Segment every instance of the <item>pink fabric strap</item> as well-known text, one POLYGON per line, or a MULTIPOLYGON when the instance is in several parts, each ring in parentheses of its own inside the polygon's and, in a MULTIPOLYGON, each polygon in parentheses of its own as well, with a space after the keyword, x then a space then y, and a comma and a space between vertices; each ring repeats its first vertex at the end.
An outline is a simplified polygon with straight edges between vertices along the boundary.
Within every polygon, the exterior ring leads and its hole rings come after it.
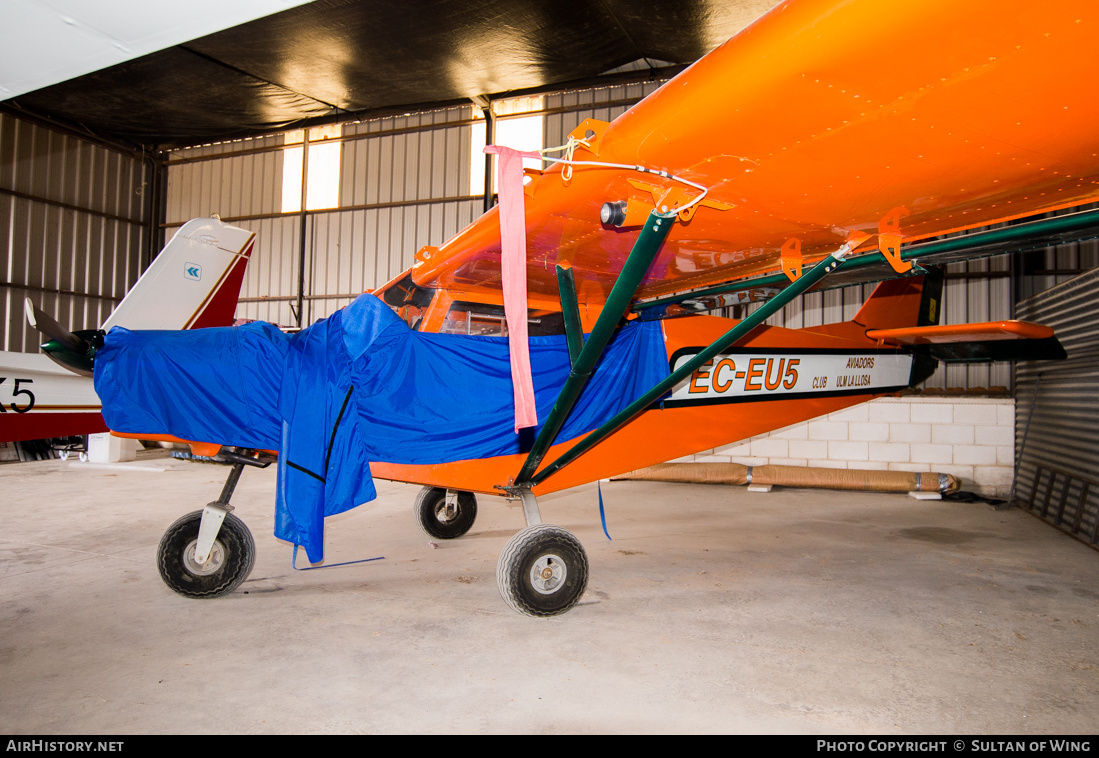
POLYGON ((505 314, 508 329, 510 361, 513 383, 516 433, 521 428, 537 426, 538 421, 529 356, 526 264, 526 232, 522 158, 541 158, 537 152, 522 152, 502 146, 490 145, 484 148, 485 153, 497 154, 499 164, 499 214, 501 234, 502 284, 505 314))

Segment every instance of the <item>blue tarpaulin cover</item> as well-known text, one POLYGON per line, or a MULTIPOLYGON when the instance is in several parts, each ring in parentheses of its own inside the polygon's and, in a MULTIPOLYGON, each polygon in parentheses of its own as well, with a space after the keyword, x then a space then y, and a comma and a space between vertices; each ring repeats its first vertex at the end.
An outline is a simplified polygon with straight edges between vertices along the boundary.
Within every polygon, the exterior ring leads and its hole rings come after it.
MULTIPOLYGON (((296 334, 286 335, 268 323, 177 332, 112 329, 95 358, 94 379, 108 426, 115 431, 139 434, 168 434, 188 440, 279 451, 275 536, 305 547, 311 563, 323 560, 323 519, 376 497, 368 462, 428 464, 523 453, 516 433, 507 338, 414 332, 376 296, 362 295, 344 309, 296 334)), ((669 374, 660 322, 631 322, 614 336, 558 438, 563 442, 596 428, 669 374)), ((570 370, 568 351, 564 336, 530 337, 530 353, 539 420, 545 421, 570 370)))

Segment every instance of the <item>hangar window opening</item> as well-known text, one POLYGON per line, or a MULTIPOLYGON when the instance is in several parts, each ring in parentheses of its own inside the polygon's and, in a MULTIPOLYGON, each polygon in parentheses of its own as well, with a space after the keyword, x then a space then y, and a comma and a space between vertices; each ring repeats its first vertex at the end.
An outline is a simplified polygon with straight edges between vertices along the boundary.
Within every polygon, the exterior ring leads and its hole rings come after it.
MULTIPOLYGON (((342 127, 338 124, 309 128, 308 165, 308 175, 306 185, 306 211, 338 207, 342 142, 337 139, 342 135, 342 127)), ((305 155, 303 147, 287 147, 283 152, 282 213, 301 211, 302 191, 302 174, 305 155)), ((284 134, 284 145, 301 145, 304 141, 304 130, 295 130, 284 134)))
MULTIPOLYGON (((537 151, 543 149, 543 117, 540 112, 544 106, 544 97, 533 96, 494 101, 491 106, 495 120, 495 144, 523 151, 537 151)), ((486 191, 485 158, 483 150, 486 145, 486 125, 481 112, 475 109, 474 118, 478 120, 472 125, 471 133, 470 194, 479 195, 486 191)), ((542 169, 541 161, 524 158, 523 167, 542 169)), ((498 186, 498 175, 492 187, 498 186)))

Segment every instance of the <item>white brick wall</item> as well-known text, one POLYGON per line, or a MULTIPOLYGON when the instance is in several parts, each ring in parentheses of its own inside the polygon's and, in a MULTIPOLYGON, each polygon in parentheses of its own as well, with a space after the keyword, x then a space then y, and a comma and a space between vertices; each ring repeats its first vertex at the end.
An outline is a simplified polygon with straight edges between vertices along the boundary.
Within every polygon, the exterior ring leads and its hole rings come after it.
POLYGON ((961 478, 962 488, 1004 497, 1010 490, 1014 461, 1014 400, 1010 398, 963 398, 911 396, 880 399, 763 435, 676 460, 706 462, 733 462, 749 465, 778 465, 948 473, 961 478))

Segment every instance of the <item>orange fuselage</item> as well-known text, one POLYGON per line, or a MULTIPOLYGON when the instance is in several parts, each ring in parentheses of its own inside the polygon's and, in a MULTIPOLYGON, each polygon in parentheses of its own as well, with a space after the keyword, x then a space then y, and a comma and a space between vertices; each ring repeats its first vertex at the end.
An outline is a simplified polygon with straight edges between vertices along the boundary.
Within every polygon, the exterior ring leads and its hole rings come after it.
MULTIPOLYGON (((894 327, 916 326, 923 293, 923 276, 883 282, 852 321, 798 330, 764 326, 757 329, 744 342, 699 368, 659 404, 644 412, 532 491, 544 494, 720 446, 806 420, 906 388, 924 377, 914 356, 865 336, 868 329, 887 322, 894 327)), ((370 464, 375 477, 477 492, 500 494, 500 488, 512 484, 524 461, 523 454, 428 465, 370 464)), ((690 316, 662 321, 670 370, 716 340, 738 322, 711 316, 690 316)), ((547 466, 581 440, 582 436, 553 445, 543 462, 547 466)))

